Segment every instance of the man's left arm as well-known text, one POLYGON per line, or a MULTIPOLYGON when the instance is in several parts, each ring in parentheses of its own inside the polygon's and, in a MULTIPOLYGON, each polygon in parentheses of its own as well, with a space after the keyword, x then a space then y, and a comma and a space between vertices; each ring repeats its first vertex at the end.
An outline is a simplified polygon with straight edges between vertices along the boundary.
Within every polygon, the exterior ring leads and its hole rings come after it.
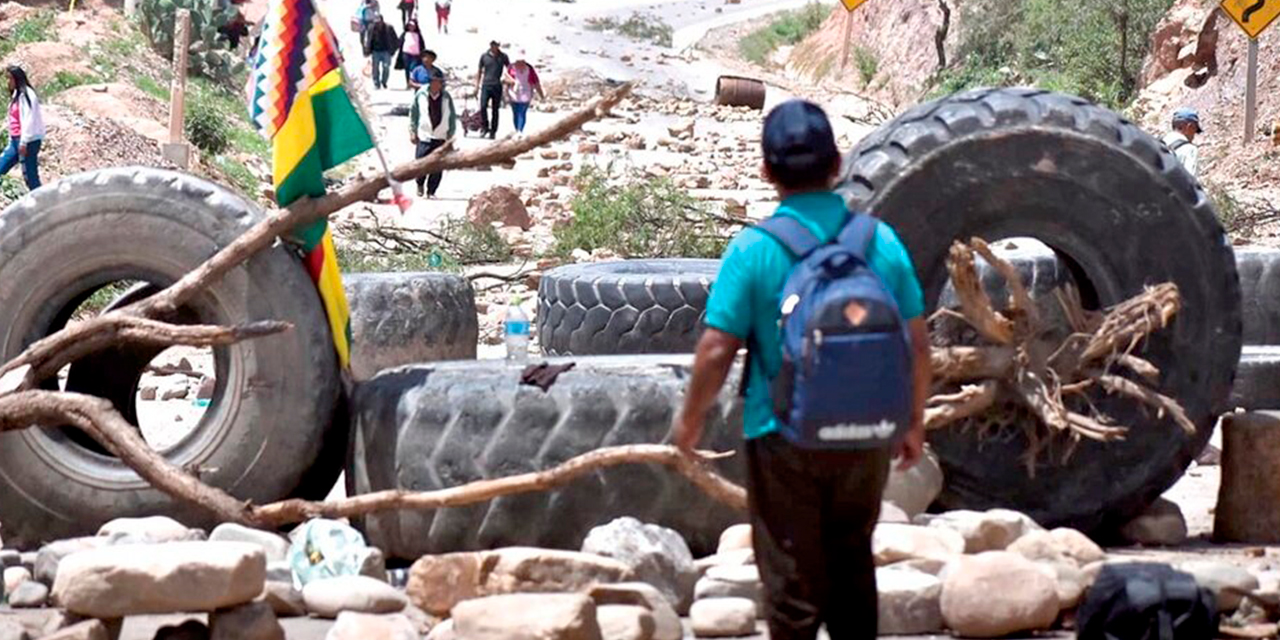
POLYGON ((717 398, 727 378, 737 354, 743 343, 738 337, 708 326, 698 342, 691 379, 683 407, 674 427, 672 437, 674 443, 685 455, 692 455, 702 435, 707 414, 717 398))
POLYGON ((915 465, 923 455, 923 450, 925 439, 924 410, 932 389, 932 376, 931 350, 927 323, 923 317, 917 317, 909 321, 908 326, 912 344, 913 356, 913 391, 912 424, 899 450, 900 459, 899 468, 904 471, 915 465))

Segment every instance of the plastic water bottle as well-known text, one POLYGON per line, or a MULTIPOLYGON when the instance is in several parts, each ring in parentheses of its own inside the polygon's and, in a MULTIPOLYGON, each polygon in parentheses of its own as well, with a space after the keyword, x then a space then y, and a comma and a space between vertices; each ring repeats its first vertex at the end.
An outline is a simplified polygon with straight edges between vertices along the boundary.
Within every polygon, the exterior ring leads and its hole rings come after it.
POLYGON ((527 361, 531 326, 530 320, 521 307, 519 298, 513 298, 507 308, 505 320, 505 341, 508 361, 527 361))

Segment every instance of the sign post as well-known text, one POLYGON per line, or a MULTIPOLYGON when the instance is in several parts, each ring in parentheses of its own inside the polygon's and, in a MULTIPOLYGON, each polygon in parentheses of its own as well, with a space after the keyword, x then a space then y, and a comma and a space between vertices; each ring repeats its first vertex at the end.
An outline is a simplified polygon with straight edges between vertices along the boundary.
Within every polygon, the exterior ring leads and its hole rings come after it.
POLYGON ((1250 39, 1248 51, 1245 105, 1245 134, 1244 139, 1247 144, 1253 140, 1256 123, 1256 99, 1257 73, 1259 46, 1257 38, 1280 17, 1280 0, 1222 0, 1221 7, 1241 28, 1250 39))
MULTIPOLYGON (((840 69, 842 74, 847 69, 850 51, 852 32, 852 16, 854 11, 868 0, 840 0, 847 10, 845 21, 844 43, 843 44, 840 69)), ((1280 0, 1273 0, 1279 3, 1280 0)))

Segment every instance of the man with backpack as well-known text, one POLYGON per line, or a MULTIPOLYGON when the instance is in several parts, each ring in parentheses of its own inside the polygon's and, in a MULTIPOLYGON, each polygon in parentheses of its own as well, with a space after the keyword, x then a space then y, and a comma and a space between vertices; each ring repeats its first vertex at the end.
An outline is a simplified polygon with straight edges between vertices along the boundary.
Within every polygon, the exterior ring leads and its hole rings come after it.
POLYGON ((1172 129, 1162 140, 1169 150, 1173 152, 1183 166, 1193 177, 1197 177, 1198 167, 1198 148, 1194 141, 1198 135, 1203 132, 1198 113, 1195 109, 1183 107, 1174 112, 1172 123, 1172 129))
POLYGON ((890 226, 869 216, 849 212, 842 198, 830 190, 841 164, 830 123, 819 106, 793 100, 777 107, 766 119, 762 139, 765 175, 778 191, 781 203, 773 217, 739 234, 728 246, 710 298, 683 410, 673 424, 672 441, 693 458, 708 411, 715 402, 741 346, 749 347, 743 382, 749 504, 755 554, 766 593, 766 616, 772 640, 813 640, 824 623, 832 640, 875 638, 877 631, 877 597, 871 541, 892 456, 899 455, 901 469, 914 465, 924 450, 923 408, 932 382, 922 291, 906 249, 890 226))

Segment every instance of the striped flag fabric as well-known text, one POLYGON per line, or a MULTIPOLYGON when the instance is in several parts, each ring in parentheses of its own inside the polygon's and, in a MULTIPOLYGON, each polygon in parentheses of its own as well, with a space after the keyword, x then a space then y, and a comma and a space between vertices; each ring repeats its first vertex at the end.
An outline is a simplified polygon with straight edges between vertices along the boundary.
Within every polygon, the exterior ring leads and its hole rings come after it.
MULTIPOLYGON (((346 92, 335 37, 311 0, 271 0, 263 25, 259 48, 250 71, 249 110, 254 125, 272 144, 274 189, 277 202, 283 208, 303 196, 318 197, 325 194, 323 171, 339 165, 374 146, 368 130, 346 92)), ((336 258, 333 239, 327 220, 321 220, 291 233, 303 249, 307 268, 325 306, 339 361, 344 369, 349 365, 351 342, 350 314, 336 258)))

